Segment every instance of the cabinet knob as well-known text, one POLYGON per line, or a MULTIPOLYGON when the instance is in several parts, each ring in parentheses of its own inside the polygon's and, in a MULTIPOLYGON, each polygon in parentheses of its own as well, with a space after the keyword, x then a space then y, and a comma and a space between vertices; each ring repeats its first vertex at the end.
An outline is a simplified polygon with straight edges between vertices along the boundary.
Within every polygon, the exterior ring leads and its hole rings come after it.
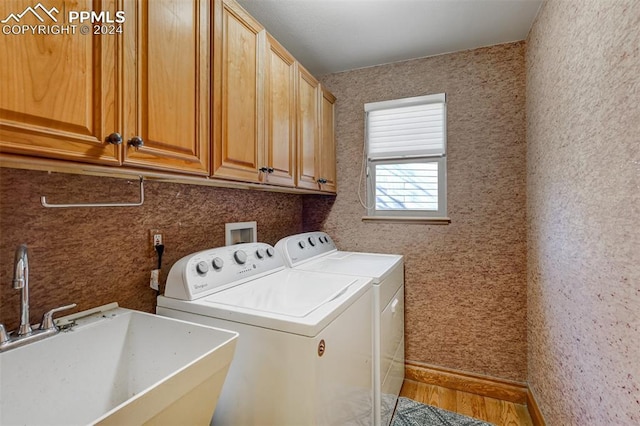
POLYGON ((258 169, 260 170, 259 171, 263 173, 268 173, 269 169, 268 167, 262 167, 258 169))
POLYGON ((321 184, 326 184, 328 182, 327 179, 323 178, 319 178, 318 180, 317 178, 317 182, 321 184))
POLYGON ((273 173, 275 169, 273 167, 269 167, 268 166, 267 171, 269 174, 273 173))
POLYGON ((109 135, 105 138, 105 142, 111 144, 115 145, 119 145, 123 142, 122 136, 118 133, 114 132, 109 135))
POLYGON ((129 139, 127 143, 128 145, 136 148, 137 149, 143 146, 144 146, 144 142, 142 138, 138 136, 135 136, 130 139, 129 139))

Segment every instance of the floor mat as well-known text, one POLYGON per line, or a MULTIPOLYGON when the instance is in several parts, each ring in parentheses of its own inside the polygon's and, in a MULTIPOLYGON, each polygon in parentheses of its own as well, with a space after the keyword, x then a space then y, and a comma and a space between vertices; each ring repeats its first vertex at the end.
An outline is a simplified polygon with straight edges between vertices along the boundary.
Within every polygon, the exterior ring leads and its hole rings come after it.
POLYGON ((479 420, 431 406, 420 403, 404 397, 399 397, 395 413, 390 426, 491 426, 491 424, 479 420))

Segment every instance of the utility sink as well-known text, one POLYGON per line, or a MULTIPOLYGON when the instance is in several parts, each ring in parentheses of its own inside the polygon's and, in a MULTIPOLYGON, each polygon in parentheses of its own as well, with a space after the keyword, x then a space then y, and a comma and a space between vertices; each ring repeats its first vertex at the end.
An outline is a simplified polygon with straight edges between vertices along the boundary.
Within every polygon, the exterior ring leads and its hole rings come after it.
POLYGON ((121 308, 113 304, 88 315, 82 313, 63 318, 60 324, 71 322, 75 325, 51 337, 0 354, 0 425, 84 425, 89 424, 112 425, 170 424, 208 425, 213 413, 234 352, 238 333, 121 308))

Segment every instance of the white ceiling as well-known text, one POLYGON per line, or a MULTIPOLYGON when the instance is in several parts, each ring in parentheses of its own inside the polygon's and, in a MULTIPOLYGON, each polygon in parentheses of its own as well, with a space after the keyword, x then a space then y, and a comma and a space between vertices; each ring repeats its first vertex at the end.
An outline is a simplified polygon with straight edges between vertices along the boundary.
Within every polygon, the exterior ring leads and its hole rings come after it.
POLYGON ((525 39, 543 0, 236 0, 256 19, 315 76, 387 63, 492 45, 525 39))

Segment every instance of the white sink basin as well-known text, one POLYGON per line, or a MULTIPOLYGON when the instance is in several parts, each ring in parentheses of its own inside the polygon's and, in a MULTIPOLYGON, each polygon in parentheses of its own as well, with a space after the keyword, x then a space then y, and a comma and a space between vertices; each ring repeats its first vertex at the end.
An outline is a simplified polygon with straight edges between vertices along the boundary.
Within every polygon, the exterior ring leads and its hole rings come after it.
POLYGON ((114 425, 167 424, 209 424, 235 349, 237 333, 116 307, 112 309, 78 319, 75 326, 54 336, 0 354, 0 425, 80 425, 91 424, 114 425))

